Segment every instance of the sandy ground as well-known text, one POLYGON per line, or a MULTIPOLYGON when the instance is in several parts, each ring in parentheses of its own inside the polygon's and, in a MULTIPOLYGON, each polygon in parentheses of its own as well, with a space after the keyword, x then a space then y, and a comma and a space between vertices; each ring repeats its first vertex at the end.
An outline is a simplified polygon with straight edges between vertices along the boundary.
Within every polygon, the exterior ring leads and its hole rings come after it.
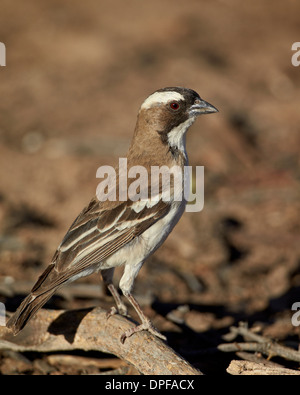
MULTIPOLYGON (((242 320, 261 327, 263 334, 295 347, 299 344, 299 327, 291 325, 292 303, 300 301, 300 163, 299 148, 300 68, 291 64, 291 45, 299 39, 300 4, 293 0, 266 2, 256 0, 243 3, 237 0, 208 2, 192 0, 188 2, 154 0, 150 2, 113 0, 109 2, 92 0, 67 2, 53 1, 2 1, 0 7, 0 41, 6 44, 7 66, 0 68, 0 299, 11 312, 25 295, 22 291, 10 296, 1 291, 6 283, 27 281, 33 284, 49 262, 62 237, 77 214, 95 193, 98 182, 95 175, 98 167, 105 164, 112 165, 126 155, 140 104, 154 90, 167 86, 191 87, 220 110, 218 114, 199 118, 188 133, 187 146, 191 164, 205 166, 205 204, 202 212, 185 214, 167 241, 143 267, 136 281, 135 293, 158 328, 168 334, 172 346, 192 363, 208 374, 223 374, 234 355, 219 356, 217 363, 199 352, 219 344, 230 326, 242 320), (166 318, 167 312, 186 305, 184 316, 185 326, 176 325, 166 318)), ((4 374, 46 374, 33 362, 46 356, 27 355, 26 368, 20 368, 17 357, 3 353, 0 357, 0 371, 4 374)), ((99 299, 55 297, 46 307, 52 308, 84 307, 98 304, 108 308, 113 301, 101 293, 99 285, 99 299)), ((79 281, 85 284, 98 284, 100 278, 96 275, 79 281)), ((54 373, 81 373, 80 369, 63 370, 57 366, 54 373)))

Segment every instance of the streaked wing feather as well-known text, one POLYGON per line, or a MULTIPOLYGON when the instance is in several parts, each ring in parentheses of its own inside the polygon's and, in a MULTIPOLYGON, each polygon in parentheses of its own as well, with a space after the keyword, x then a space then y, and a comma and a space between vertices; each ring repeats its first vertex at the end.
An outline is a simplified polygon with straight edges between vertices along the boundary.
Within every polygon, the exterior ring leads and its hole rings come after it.
POLYGON ((90 267, 106 259, 124 246, 140 236, 143 232, 168 213, 170 209, 170 204, 161 200, 154 205, 148 208, 146 203, 144 208, 140 212, 135 212, 134 207, 135 202, 123 202, 111 210, 102 209, 94 204, 90 204, 90 209, 86 208, 82 212, 73 223, 55 254, 52 261, 55 266, 48 276, 41 276, 42 280, 34 288, 35 294, 40 294, 46 292, 55 287, 59 286, 75 275, 79 274, 90 267), (127 225, 121 227, 122 223, 127 225))

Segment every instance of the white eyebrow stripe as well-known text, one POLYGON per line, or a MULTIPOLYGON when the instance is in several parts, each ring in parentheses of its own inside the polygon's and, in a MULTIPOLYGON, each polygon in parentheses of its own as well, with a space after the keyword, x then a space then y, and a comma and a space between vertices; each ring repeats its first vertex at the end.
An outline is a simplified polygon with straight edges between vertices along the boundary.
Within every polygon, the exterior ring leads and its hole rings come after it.
POLYGON ((141 107, 141 109, 147 109, 151 107, 155 104, 162 103, 166 103, 170 101, 171 100, 185 100, 183 96, 179 93, 175 91, 166 91, 164 92, 156 92, 149 96, 143 103, 141 107))

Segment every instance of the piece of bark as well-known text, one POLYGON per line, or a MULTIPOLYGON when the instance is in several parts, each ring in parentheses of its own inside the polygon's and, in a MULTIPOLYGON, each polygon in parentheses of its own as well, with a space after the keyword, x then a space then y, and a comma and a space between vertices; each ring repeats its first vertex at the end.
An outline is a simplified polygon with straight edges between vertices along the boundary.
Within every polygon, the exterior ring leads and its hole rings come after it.
POLYGON ((261 353, 253 353, 242 351, 238 351, 240 352, 236 352, 236 356, 240 358, 242 360, 258 363, 268 367, 283 367, 283 366, 279 364, 272 361, 268 360, 263 357, 261 353))
POLYGON ((99 373, 92 373, 95 374, 104 374, 108 375, 117 374, 117 373, 122 374, 139 375, 139 372, 131 365, 120 359, 116 358, 95 358, 79 356, 75 355, 59 354, 52 354, 47 356, 46 360, 48 364, 57 368, 60 370, 61 367, 68 367, 73 369, 77 367, 82 370, 92 368, 100 369, 99 373))
POLYGON ((233 360, 227 368, 227 372, 232 375, 300 375, 300 371, 279 367, 272 366, 272 367, 262 364, 254 362, 244 361, 233 360))
POLYGON ((23 352, 28 351, 46 352, 74 350, 78 349, 87 351, 94 350, 112 354, 133 365, 140 373, 148 375, 196 375, 203 374, 192 366, 161 340, 146 331, 139 332, 126 339, 123 345, 120 340, 122 334, 136 323, 120 315, 114 315, 107 319, 105 310, 98 308, 66 311, 41 309, 37 314, 15 338, 7 327, 0 327, 0 349, 5 349, 23 352))
POLYGON ((58 354, 52 354, 47 357, 47 361, 50 365, 54 366, 61 365, 66 365, 66 366, 70 365, 75 366, 73 365, 78 365, 82 367, 87 367, 92 366, 96 367, 100 369, 117 369, 123 366, 127 366, 127 363, 117 358, 105 358, 101 359, 95 358, 91 358, 74 355, 58 354))

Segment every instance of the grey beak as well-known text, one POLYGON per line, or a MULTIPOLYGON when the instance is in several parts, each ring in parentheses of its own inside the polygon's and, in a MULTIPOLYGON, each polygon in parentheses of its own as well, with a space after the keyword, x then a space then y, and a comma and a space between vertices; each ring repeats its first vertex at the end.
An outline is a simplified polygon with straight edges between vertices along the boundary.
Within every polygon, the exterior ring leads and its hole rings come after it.
POLYGON ((218 109, 211 104, 201 99, 197 99, 194 104, 190 107, 189 112, 190 116, 199 116, 197 115, 212 113, 219 112, 218 109))

